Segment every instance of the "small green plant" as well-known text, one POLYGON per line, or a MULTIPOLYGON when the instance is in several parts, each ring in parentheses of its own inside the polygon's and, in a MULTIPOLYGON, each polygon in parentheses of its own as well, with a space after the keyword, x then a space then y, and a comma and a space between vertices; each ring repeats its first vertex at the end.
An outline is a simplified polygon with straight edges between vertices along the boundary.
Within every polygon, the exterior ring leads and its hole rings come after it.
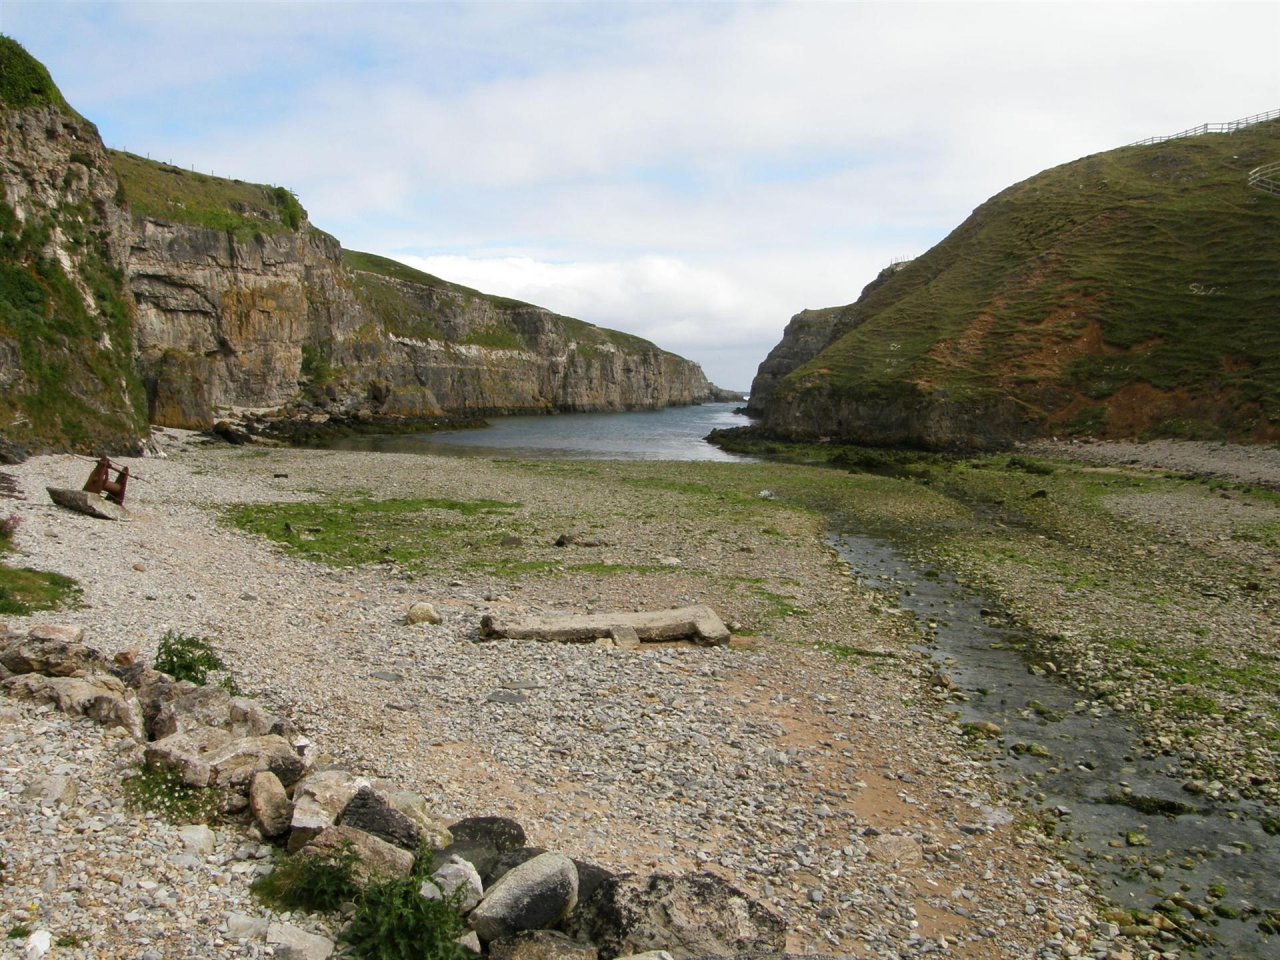
POLYGON ((28 937, 31 932, 29 927, 24 924, 17 924, 10 928, 7 934, 7 939, 24 939, 28 937))
POLYGON ((154 665, 157 670, 167 673, 178 680, 184 680, 200 685, 206 685, 209 681, 211 673, 224 672, 218 683, 234 695, 239 693, 239 689, 225 663, 213 648, 208 640, 191 636, 168 630, 159 641, 154 665))
POLYGON ((425 850, 420 852, 415 868, 407 879, 374 880, 366 887, 357 904, 357 910, 343 937, 351 944, 351 955, 366 960, 398 960, 410 956, 424 960, 456 960, 470 955, 455 942, 465 929, 459 907, 462 891, 442 900, 428 900, 420 895, 420 887, 429 876, 433 862, 432 852, 425 850))
POLYGON ((334 850, 327 850, 311 856, 295 856, 281 859, 272 873, 258 879, 252 886, 253 893, 267 905, 277 909, 316 912, 332 912, 338 910, 342 904, 359 900, 361 890, 354 871, 359 857, 349 843, 334 850))
POLYGON ((133 810, 154 813, 171 823, 207 823, 215 821, 221 813, 224 797, 223 790, 192 787, 184 782, 176 771, 155 767, 142 767, 138 773, 122 782, 126 804, 133 810))
POLYGON ((62 934, 54 941, 54 945, 60 947, 77 947, 84 944, 85 938, 79 934, 62 934))

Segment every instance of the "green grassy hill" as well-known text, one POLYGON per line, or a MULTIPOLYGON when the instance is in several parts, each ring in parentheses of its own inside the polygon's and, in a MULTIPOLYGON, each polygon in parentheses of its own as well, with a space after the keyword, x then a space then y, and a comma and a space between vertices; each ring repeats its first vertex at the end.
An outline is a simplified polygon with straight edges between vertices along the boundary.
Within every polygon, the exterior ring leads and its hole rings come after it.
POLYGON ((653 351, 675 357, 643 338, 597 326, 581 320, 552 313, 536 305, 483 292, 442 279, 389 258, 356 251, 343 250, 344 263, 355 272, 357 294, 392 334, 423 339, 436 339, 497 349, 539 349, 534 338, 548 322, 558 325, 564 341, 577 341, 580 350, 612 346, 634 353, 653 351), (456 323, 476 305, 488 305, 493 322, 479 326, 456 323), (535 318, 536 324, 519 324, 521 315, 535 318), (413 285, 409 290, 387 280, 413 285), (424 297, 425 292, 439 295, 424 297))
POLYGON ((946 428, 925 437, 920 424, 1001 412, 990 426, 1005 439, 1036 433, 1280 440, 1280 199, 1248 187, 1249 169, 1280 158, 1280 120, 1234 132, 1121 148, 1051 169, 993 196, 939 245, 904 266, 839 313, 831 346, 781 381, 764 410, 765 426, 787 434, 832 434, 863 442, 946 442, 946 428))
POLYGON ((112 167, 121 185, 123 197, 135 217, 150 217, 170 222, 229 232, 243 241, 256 234, 273 235, 297 231, 306 220, 306 213, 292 193, 284 187, 256 184, 198 173, 117 150, 108 150, 112 167))

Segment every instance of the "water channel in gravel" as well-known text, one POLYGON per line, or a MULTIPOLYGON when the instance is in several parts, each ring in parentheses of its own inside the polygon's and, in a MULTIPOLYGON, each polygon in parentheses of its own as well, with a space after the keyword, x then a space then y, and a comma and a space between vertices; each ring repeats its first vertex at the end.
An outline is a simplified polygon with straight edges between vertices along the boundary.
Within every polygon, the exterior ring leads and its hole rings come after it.
MULTIPOLYGON (((1188 778, 1177 769, 1175 758, 1150 751, 1127 719, 1050 676, 1032 672, 1022 651, 1029 637, 992 617, 982 597, 938 571, 923 569, 880 536, 844 534, 831 541, 858 579, 914 615, 921 630, 921 644, 966 699, 956 704, 961 723, 996 725, 1001 734, 987 742, 995 766, 1068 840, 1065 851, 1095 876, 1100 888, 1116 905, 1147 913, 1163 902, 1180 924, 1191 924, 1210 940, 1196 945, 1176 940, 1168 948, 1204 958, 1280 958, 1280 933, 1268 934, 1258 922, 1280 907, 1280 843, 1258 825, 1266 811, 1245 802, 1219 803, 1181 789, 1188 778), (1139 806, 1183 812, 1176 814, 1146 813, 1118 800, 1125 796, 1139 806)), ((349 449, 458 455, 542 458, 736 460, 701 439, 714 428, 744 424, 730 403, 649 412, 495 418, 488 429, 417 435, 346 438, 333 445, 349 449)))
POLYGON ((997 725, 1001 733, 988 742, 995 765, 1068 840, 1066 853, 1096 876, 1100 890, 1119 906, 1148 913, 1163 902, 1180 924, 1191 923, 1212 942, 1179 946, 1197 958, 1280 957, 1280 932, 1266 933, 1267 912, 1280 910, 1280 843, 1259 826, 1265 810, 1248 802, 1216 803, 1182 789, 1189 778, 1177 769, 1177 760, 1143 747, 1140 736, 1124 717, 1037 669, 1023 654, 1028 636, 1003 624, 976 593, 938 571, 919 567, 880 537, 843 534, 831 542, 862 584, 887 595, 899 608, 913 614, 921 632, 921 644, 965 699, 956 704, 961 723, 997 725), (1168 810, 1169 814, 1145 813, 1119 800, 1125 797, 1138 806, 1168 810))

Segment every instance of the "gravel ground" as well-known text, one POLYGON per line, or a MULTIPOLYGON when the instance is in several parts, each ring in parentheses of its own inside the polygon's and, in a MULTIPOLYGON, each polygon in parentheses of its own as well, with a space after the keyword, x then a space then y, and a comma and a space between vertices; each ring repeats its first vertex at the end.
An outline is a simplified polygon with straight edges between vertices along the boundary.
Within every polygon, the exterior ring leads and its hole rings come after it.
MULTIPOLYGON (((166 629, 211 638, 249 694, 292 716, 321 752, 350 767, 421 791, 444 818, 500 813, 525 823, 531 842, 622 871, 712 870, 773 905, 788 921, 794 953, 846 957, 1131 957, 1115 926, 1099 920, 1086 882, 1060 865, 927 692, 931 667, 910 649, 913 628, 856 586, 822 543, 817 519, 780 514, 781 530, 742 529, 729 518, 695 531, 603 482, 567 484, 563 477, 491 462, 378 454, 205 448, 172 431, 164 435, 169 459, 137 461, 128 524, 107 524, 50 505, 42 487, 80 485, 89 466, 77 458, 50 455, 8 469, 27 498, 11 505, 24 522, 15 540, 24 565, 73 575, 85 589, 79 609, 9 621, 14 630, 38 621, 78 624, 105 653, 134 649, 149 659, 166 629), (219 522, 219 508, 234 503, 295 500, 352 488, 519 502, 518 515, 566 525, 602 497, 615 519, 602 560, 622 556, 681 566, 665 576, 540 576, 517 581, 444 569, 412 578, 391 565, 336 570, 307 563, 219 522), (778 585, 807 616, 769 620, 767 630, 720 650, 665 646, 639 651, 474 640, 484 612, 653 608, 708 601, 730 620, 759 620, 759 599, 732 587, 734 572, 778 585), (403 614, 417 599, 434 602, 445 617, 440 626, 404 626, 403 614), (832 641, 889 655, 839 659, 811 646, 832 641)), ((136 749, 109 731, 12 701, 0 701, 0 933, 22 925, 64 938, 49 957, 243 957, 269 951, 260 939, 241 940, 242 914, 265 916, 245 892, 266 851, 242 825, 220 825, 212 853, 164 823, 124 809, 118 774, 136 761, 136 749), (77 783, 77 798, 64 805, 23 795, 39 776, 59 773, 77 783)), ((306 929, 333 935, 326 920, 291 918, 306 929)), ((0 955, 21 956, 21 940, 11 940, 0 955)))
POLYGON ((1280 447, 1254 446, 1216 442, 1158 440, 1143 442, 1113 442, 1093 443, 1041 441, 1024 445, 1025 452, 1086 463, 1130 466, 1224 480, 1280 490, 1280 447))

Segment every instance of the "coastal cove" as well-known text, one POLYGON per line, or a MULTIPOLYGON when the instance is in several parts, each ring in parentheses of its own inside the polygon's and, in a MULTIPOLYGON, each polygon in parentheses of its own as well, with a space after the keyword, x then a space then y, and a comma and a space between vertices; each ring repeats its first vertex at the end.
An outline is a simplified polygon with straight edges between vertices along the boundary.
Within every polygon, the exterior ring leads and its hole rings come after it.
POLYGON ((659 410, 611 413, 573 413, 490 418, 487 426, 472 429, 410 434, 364 434, 321 439, 316 445, 329 449, 377 452, 434 454, 446 456, 463 456, 574 459, 696 461, 741 461, 749 458, 728 453, 704 441, 711 431, 745 425, 749 420, 735 413, 739 403, 709 403, 699 405, 668 407, 659 410))
MULTIPOLYGON (((1075 482, 1103 482, 1124 528, 1104 534, 1086 514, 1076 534, 1089 553, 1104 553, 1097 536, 1147 544, 1153 505, 1185 504, 1235 536, 1228 582, 1249 576, 1258 590, 1216 588, 1229 605, 1211 621, 1223 657, 1267 634, 1275 580, 1264 565, 1276 505, 1262 496, 1112 467, 1096 475, 1063 462, 976 458, 962 466, 914 466, 915 476, 893 476, 787 463, 486 458, 208 445, 181 431, 160 434, 169 459, 128 461, 145 481, 131 489, 133 521, 111 526, 56 509, 41 496, 44 485, 76 486, 83 464, 69 456, 40 457, 10 469, 27 499, 14 502, 22 563, 75 576, 84 589, 84 605, 11 621, 82 625, 100 650, 153 656, 157 638, 168 628, 211 639, 247 691, 293 719, 336 763, 398 781, 432 798, 440 817, 507 814, 526 824, 532 842, 621 871, 713 871, 776 909, 788 924, 790 952, 838 957, 960 956, 1058 958, 1112 950, 1138 956, 1180 956, 1195 914, 1117 913, 1091 897, 1096 881, 1062 867, 1049 824, 990 767, 988 752, 1008 752, 1015 742, 981 741, 947 713, 957 691, 943 683, 908 605, 861 581, 871 563, 848 566, 825 539, 833 526, 914 540, 913 555, 928 569, 954 569, 975 587, 1000 588, 1000 566, 973 547, 942 562, 967 530, 994 551, 1011 551, 1047 520, 1031 508, 1071 497, 1075 482), (727 650, 661 647, 639 651, 476 639, 483 614, 652 609, 709 603, 735 631, 727 650), (999 498, 1022 509, 1023 528, 1001 531, 941 492, 959 482, 986 485, 989 516, 999 498), (440 626, 405 626, 404 611, 422 599, 441 610, 440 626)), ((127 934, 165 945, 164 956, 245 956, 218 934, 228 912, 261 909, 234 883, 198 895, 199 872, 159 878, 190 897, 209 942, 144 909, 127 934)), ((1066 632, 1089 636, 1090 588, 1073 580, 1070 592, 1047 584, 1021 593, 1004 583, 1003 606, 1040 631, 1048 600, 1070 598, 1078 623, 1066 632)), ((58 902, 41 889, 47 873, 19 865, 12 871, 18 898, 53 918, 94 930, 95 906, 58 902)), ((1268 916, 1247 911, 1237 888, 1191 904, 1222 922, 1258 931, 1268 916)), ((1275 810, 1273 796, 1224 755, 1221 791, 1252 790, 1262 808, 1275 810)), ((1135 715, 1143 678, 1130 676, 1110 692, 1081 695, 1135 715)), ((1133 672, 1120 660, 1092 679, 1062 650, 1057 663, 1081 688, 1133 672)), ((1160 539, 1162 565, 1185 571, 1202 547, 1160 539)), ((88 789, 128 828, 108 783, 88 789)), ((1133 628, 1146 614, 1122 607, 1111 619, 1133 628)), ((16 714, 6 723, 39 725, 51 736, 48 718, 16 714)), ((1097 591, 1129 597, 1117 574, 1097 591)), ((1117 857, 1146 855, 1117 836, 1117 857)), ((1257 713, 1253 729, 1265 745, 1268 717, 1257 713)), ((1177 756, 1188 780, 1197 778, 1192 757, 1177 756)), ((37 864, 40 852, 5 838, 37 864)), ((227 824, 225 850, 243 845, 227 824)), ((103 956, 137 955, 126 943, 103 956)), ((95 857, 90 831, 80 858, 95 857)), ((1251 693, 1232 694, 1256 713, 1251 693)))

